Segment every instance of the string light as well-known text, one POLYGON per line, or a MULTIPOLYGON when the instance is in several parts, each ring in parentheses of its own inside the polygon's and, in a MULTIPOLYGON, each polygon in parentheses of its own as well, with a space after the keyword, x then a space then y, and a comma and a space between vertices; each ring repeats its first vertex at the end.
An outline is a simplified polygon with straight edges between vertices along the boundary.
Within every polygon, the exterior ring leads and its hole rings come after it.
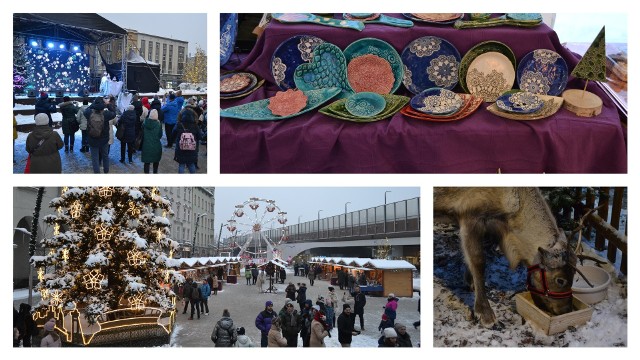
POLYGON ((74 219, 79 217, 81 212, 82 207, 79 200, 76 200, 72 205, 70 209, 70 213, 72 217, 74 219))
POLYGON ((163 233, 162 230, 157 230, 156 240, 159 242, 162 240, 163 233))
POLYGON ((102 223, 97 226, 96 225, 95 231, 96 239, 100 241, 108 241, 110 240, 112 231, 106 226, 102 223))
POLYGON ((99 190, 99 195, 103 197, 111 197, 113 194, 113 188, 111 187, 100 187, 99 190))
POLYGON ((137 250, 132 250, 127 253, 127 261, 128 259, 130 265, 135 266, 140 266, 144 264, 145 262, 145 258, 143 253, 137 250))
POLYGON ((91 270, 88 274, 83 276, 83 280, 85 281, 85 285, 86 289, 90 290, 93 289, 99 289, 101 281, 104 279, 104 275, 101 274, 99 270, 93 269, 95 270, 91 270))
POLYGON ((60 228, 60 225, 56 223, 54 226, 54 235, 59 235, 60 231, 59 232, 60 228))
POLYGON ((42 282, 44 280, 44 276, 45 272, 43 267, 40 267, 37 272, 38 280, 42 282))
POLYGON ((63 207, 57 207, 57 209, 56 209, 59 217, 60 216, 61 216, 63 211, 62 208, 63 207))
POLYGON ((45 289, 40 290, 41 299, 43 300, 47 300, 49 297, 49 290, 45 288, 45 289))
POLYGON ((164 277, 165 283, 168 283, 170 279, 170 272, 169 270, 165 270, 164 273, 164 277))
POLYGON ((132 215, 130 216, 139 216, 140 214, 140 209, 138 209, 133 201, 129 201, 129 209, 126 211, 132 215))
POLYGON ((69 249, 63 249, 62 252, 62 257, 65 262, 68 262, 69 258, 69 249))
POLYGON ((140 310, 144 308, 144 303, 145 303, 143 294, 136 294, 128 299, 130 304, 133 309, 140 310))
POLYGON ((66 187, 62 187, 61 194, 64 195, 69 189, 69 187, 65 186, 66 187))
POLYGON ((159 196, 159 193, 157 187, 153 187, 152 190, 152 191, 151 195, 154 196, 159 196))
POLYGON ((60 306, 62 303, 62 295, 63 295, 62 291, 58 290, 53 290, 51 294, 51 300, 50 302, 52 306, 60 306))

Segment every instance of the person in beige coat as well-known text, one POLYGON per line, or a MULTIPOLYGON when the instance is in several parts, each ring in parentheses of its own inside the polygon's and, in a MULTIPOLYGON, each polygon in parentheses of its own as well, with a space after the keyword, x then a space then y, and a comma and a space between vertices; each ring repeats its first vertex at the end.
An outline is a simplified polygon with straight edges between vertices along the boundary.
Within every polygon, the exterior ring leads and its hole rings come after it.
POLYGON ((314 318, 311 324, 310 347, 325 347, 324 340, 325 337, 330 336, 330 334, 327 330, 328 326, 325 322, 327 317, 320 311, 318 304, 313 307, 315 309, 314 314, 314 318))
POLYGON ((52 317, 45 324, 43 328, 44 332, 41 340, 40 347, 61 347, 61 340, 59 335, 55 331, 55 321, 52 317))
POLYGON ((281 332, 281 325, 280 318, 274 317, 272 320, 271 327, 268 334, 268 340, 267 347, 287 347, 287 340, 283 336, 281 332))

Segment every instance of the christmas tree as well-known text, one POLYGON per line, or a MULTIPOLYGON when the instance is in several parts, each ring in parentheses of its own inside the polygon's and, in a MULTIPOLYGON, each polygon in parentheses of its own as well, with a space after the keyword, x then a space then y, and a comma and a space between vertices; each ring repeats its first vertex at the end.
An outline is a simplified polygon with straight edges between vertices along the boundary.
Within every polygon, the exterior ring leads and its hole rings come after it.
POLYGON ((195 56, 187 61, 184 71, 184 81, 190 83, 207 83, 207 57, 203 49, 197 46, 195 56))
POLYGON ((13 89, 14 93, 22 93, 27 84, 27 80, 25 77, 26 69, 28 65, 26 54, 25 44, 21 44, 14 47, 14 51, 13 58, 14 56, 13 73, 13 89))
POLYGON ((605 82, 607 81, 606 76, 606 62, 605 39, 605 27, 603 27, 586 52, 580 61, 576 66, 571 73, 572 76, 583 79, 605 82))
POLYGON ((63 188, 61 196, 53 199, 49 204, 56 212, 43 220, 54 228, 54 235, 41 241, 42 246, 50 250, 46 256, 33 256, 31 260, 37 270, 40 282, 36 287, 42 298, 39 306, 68 310, 76 308, 84 313, 90 323, 97 321, 98 317, 112 310, 128 308, 138 310, 148 307, 160 308, 166 312, 174 309, 174 295, 170 285, 184 282, 184 277, 174 270, 178 264, 172 257, 179 244, 168 238, 170 223, 166 216, 172 213, 169 201, 160 196, 156 188, 112 187, 75 187, 69 189, 63 188))

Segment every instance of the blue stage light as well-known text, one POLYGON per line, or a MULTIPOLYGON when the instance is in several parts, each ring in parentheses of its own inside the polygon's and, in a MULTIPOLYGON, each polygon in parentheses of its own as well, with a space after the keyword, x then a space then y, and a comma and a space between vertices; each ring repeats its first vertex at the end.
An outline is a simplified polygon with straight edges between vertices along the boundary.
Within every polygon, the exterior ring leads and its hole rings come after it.
POLYGON ((38 43, 36 40, 31 40, 30 43, 32 47, 38 47, 39 44, 38 43))
POLYGON ((79 46, 77 45, 75 45, 72 47, 73 51, 79 51, 79 46))
POLYGON ((47 42, 46 44, 47 48, 53 49, 52 48, 54 47, 54 43, 52 42, 47 42))
POLYGON ((59 46, 59 47, 61 50, 65 49, 65 44, 62 44, 62 42, 59 46))

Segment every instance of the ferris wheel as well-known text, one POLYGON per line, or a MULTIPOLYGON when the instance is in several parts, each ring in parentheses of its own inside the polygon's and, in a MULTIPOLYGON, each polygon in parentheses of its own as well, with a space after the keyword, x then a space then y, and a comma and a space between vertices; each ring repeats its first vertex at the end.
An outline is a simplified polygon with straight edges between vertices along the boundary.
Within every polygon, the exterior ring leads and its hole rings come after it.
POLYGON ((227 229, 234 238, 235 242, 240 246, 240 250, 237 256, 246 259, 261 259, 279 258, 279 252, 277 246, 287 239, 286 230, 285 226, 287 221, 286 213, 279 208, 274 201, 256 197, 253 197, 248 200, 240 204, 236 205, 232 217, 228 220, 227 229), (276 231, 268 231, 266 230, 278 230, 276 231))

